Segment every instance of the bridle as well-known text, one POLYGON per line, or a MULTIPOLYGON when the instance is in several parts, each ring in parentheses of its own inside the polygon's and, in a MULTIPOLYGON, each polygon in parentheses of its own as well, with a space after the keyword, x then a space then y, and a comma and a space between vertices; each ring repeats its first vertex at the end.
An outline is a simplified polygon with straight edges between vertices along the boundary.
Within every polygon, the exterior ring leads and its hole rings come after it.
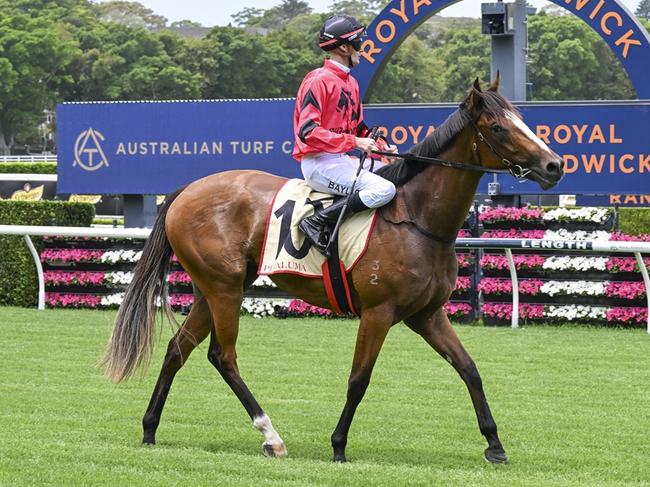
MULTIPOLYGON (((409 153, 394 153, 383 151, 373 151, 374 154, 391 157, 395 157, 435 165, 469 171, 497 174, 510 174, 518 179, 523 179, 532 172, 530 169, 522 167, 521 165, 513 163, 505 157, 487 140, 466 108, 461 104, 458 108, 465 116, 474 132, 474 139, 472 143, 472 149, 475 160, 478 165, 461 164, 457 162, 436 158, 421 156, 409 153), (508 169, 492 169, 483 167, 479 147, 479 143, 484 143, 492 153, 496 155, 508 169)), ((390 223, 398 225, 404 223, 412 225, 419 233, 431 240, 446 244, 452 244, 455 240, 455 236, 453 239, 442 237, 431 232, 422 226, 413 218, 407 201, 404 199, 405 208, 409 219, 397 222, 389 220, 383 214, 383 208, 378 209, 380 214, 384 220, 390 223)))
POLYGON ((532 172, 530 168, 525 168, 518 164, 514 164, 500 153, 485 137, 465 107, 461 104, 458 109, 465 114, 470 126, 474 132, 474 139, 472 145, 473 154, 478 165, 469 165, 437 158, 422 156, 410 153, 395 153, 383 151, 373 151, 373 154, 410 160, 435 165, 469 171, 496 174, 510 174, 518 179, 524 179, 532 172), (479 143, 484 143, 492 153, 498 157, 507 169, 492 169, 483 167, 479 147, 479 143))

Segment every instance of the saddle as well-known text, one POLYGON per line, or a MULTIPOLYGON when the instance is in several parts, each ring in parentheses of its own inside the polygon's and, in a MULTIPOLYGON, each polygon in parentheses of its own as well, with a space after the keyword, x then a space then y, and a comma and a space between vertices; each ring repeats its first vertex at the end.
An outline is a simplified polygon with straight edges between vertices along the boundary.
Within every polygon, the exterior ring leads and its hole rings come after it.
POLYGON ((298 228, 298 223, 323 205, 328 206, 335 200, 333 195, 313 191, 302 179, 291 179, 285 183, 275 196, 269 212, 260 262, 258 268, 258 275, 270 275, 284 273, 298 274, 305 277, 320 278, 324 280, 331 306, 335 312, 343 314, 349 312, 355 313, 351 301, 347 277, 366 250, 377 215, 375 210, 365 211, 352 215, 344 221, 340 228, 337 241, 330 246, 331 256, 328 262, 324 256, 313 247, 298 228))

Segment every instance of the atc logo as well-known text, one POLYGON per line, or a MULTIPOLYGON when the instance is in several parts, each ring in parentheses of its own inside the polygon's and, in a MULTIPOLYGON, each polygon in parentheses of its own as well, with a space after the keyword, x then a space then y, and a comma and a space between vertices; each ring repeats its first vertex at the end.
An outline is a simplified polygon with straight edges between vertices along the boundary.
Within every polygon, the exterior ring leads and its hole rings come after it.
POLYGON ((88 129, 84 131, 77 137, 74 148, 75 160, 73 163, 73 167, 78 165, 83 169, 87 171, 95 171, 104 166, 109 166, 108 161, 100 143, 105 140, 103 135, 99 132, 89 127, 88 129))

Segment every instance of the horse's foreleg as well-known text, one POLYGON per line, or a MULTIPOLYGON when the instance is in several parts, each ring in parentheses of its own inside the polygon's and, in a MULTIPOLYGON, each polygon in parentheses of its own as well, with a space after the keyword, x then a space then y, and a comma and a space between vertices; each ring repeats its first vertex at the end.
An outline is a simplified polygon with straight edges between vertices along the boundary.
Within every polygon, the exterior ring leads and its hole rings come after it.
POLYGON ((364 395, 369 384, 372 370, 392 322, 386 319, 391 315, 383 309, 365 311, 361 318, 358 332, 352 368, 348 383, 347 399, 341 416, 331 438, 334 462, 346 462, 345 450, 349 431, 356 410, 364 395))
POLYGON ((488 443, 488 447, 485 451, 485 458, 492 463, 507 463, 507 457, 497 433, 497 427, 490 410, 484 392, 481 378, 474 362, 464 348, 443 309, 439 309, 431 316, 410 318, 405 321, 408 326, 419 334, 444 358, 452 365, 466 384, 475 410, 480 430, 488 443))
POLYGON ((156 384, 153 393, 142 422, 144 431, 143 438, 143 444, 155 444, 155 435, 166 399, 176 374, 183 365, 195 347, 206 338, 212 329, 210 311, 205 300, 201 298, 193 305, 189 314, 182 326, 169 343, 166 355, 156 384))
POLYGON ((269 418, 264 412, 250 391, 240 375, 236 358, 236 342, 238 334, 240 309, 242 300, 241 294, 233 294, 221 293, 213 297, 209 302, 215 325, 211 333, 210 346, 208 353, 208 359, 214 366, 238 398, 251 418, 255 427, 264 434, 263 453, 268 456, 278 457, 286 455, 287 451, 283 441, 274 428, 269 418))

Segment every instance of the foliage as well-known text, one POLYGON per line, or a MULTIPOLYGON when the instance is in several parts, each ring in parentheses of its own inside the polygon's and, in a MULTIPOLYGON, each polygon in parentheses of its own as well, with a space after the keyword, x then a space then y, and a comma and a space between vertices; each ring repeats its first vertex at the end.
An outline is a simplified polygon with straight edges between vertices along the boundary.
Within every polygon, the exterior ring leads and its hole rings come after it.
POLYGON ((603 40, 586 24, 576 16, 568 15, 550 15, 544 10, 538 14, 529 18, 529 40, 530 58, 529 78, 532 85, 532 100, 609 99, 628 99, 635 98, 635 93, 619 61, 603 40))
POLYGON ((36 174, 57 174, 57 163, 41 162, 43 163, 0 163, 0 173, 27 174, 25 173, 36 174))
MULTIPOLYGON (((318 31, 326 18, 333 12, 353 14, 368 24, 388 0, 337 0, 332 2, 327 13, 314 13, 305 0, 278 0, 276 5, 267 9, 247 7, 233 16, 234 27, 214 27, 204 39, 184 38, 168 27, 194 27, 198 24, 185 20, 168 25, 166 19, 139 3, 120 0, 96 3, 85 0, 0 0, 0 153, 38 139, 38 127, 45 119, 44 110, 52 111, 62 101, 268 97, 293 97, 304 74, 320 65, 325 55, 317 46, 318 31)), ((465 97, 473 78, 489 79, 490 38, 480 32, 480 20, 463 18, 451 19, 433 16, 402 43, 379 77, 369 101, 377 102, 425 102, 460 101, 465 97)), ((531 98, 535 100, 635 98, 633 90, 618 60, 601 38, 576 16, 559 14, 562 10, 547 9, 529 18, 531 98)), ((642 9, 650 0, 643 0, 637 12, 645 26, 649 24, 642 9)))
POLYGON ((650 208, 619 208, 620 215, 619 219, 620 229, 623 234, 636 235, 650 234, 650 208))
MULTIPOLYGON (((2 251, 2 266, 0 266, 0 305, 32 306, 36 303, 37 291, 37 278, 33 260, 21 236, 0 236, 0 247, 2 251)), ((95 213, 94 205, 85 203, 75 203, 51 201, 40 201, 36 202, 0 200, 0 225, 50 225, 73 226, 89 226, 95 213)), ((42 249, 42 239, 32 238, 38 251, 42 249)))
POLYGON ((641 0, 637 7, 635 11, 635 15, 640 18, 640 20, 650 21, 650 0, 641 0))

